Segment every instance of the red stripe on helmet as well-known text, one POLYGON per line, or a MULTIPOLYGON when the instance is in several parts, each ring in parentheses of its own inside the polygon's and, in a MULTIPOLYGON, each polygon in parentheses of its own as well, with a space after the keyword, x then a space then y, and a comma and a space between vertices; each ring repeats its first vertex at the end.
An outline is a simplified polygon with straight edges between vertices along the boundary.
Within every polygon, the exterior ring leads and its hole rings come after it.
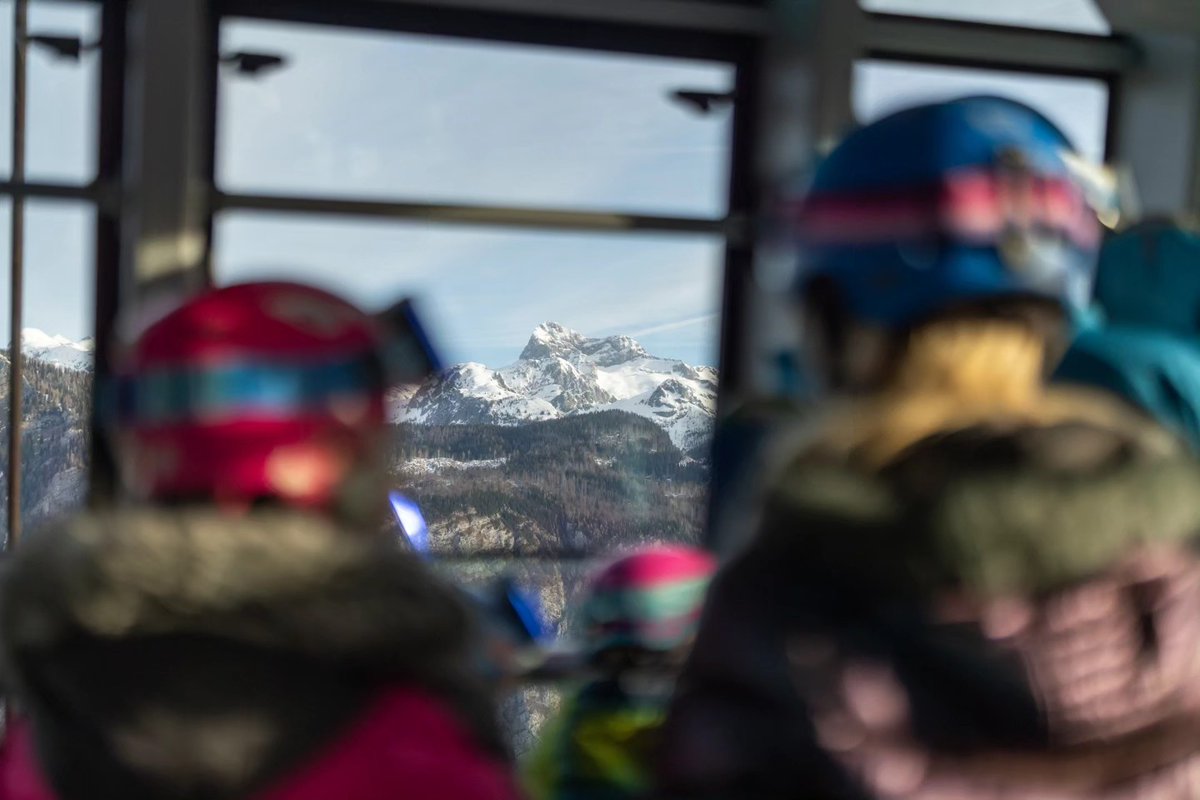
POLYGON ((809 244, 858 246, 948 236, 970 242, 991 243, 1012 230, 1048 230, 1058 232, 1078 247, 1092 250, 1100 241, 1100 226, 1078 187, 1067 178, 1023 174, 1014 176, 990 169, 971 169, 954 172, 936 186, 904 191, 823 194, 813 195, 791 206, 786 213, 793 219, 800 237, 809 244))

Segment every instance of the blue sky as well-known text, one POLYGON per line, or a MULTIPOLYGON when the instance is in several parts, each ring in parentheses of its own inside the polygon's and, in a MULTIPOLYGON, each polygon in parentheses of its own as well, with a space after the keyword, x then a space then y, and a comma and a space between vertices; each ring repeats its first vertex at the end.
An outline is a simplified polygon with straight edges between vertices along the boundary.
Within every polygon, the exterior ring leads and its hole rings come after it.
MULTIPOLYGON (((219 181, 228 189, 384 197, 677 214, 719 217, 726 211, 728 113, 701 117, 667 99, 676 87, 728 90, 734 77, 726 65, 551 50, 239 21, 225 30, 225 48, 286 53, 289 67, 255 81, 228 75, 222 82, 219 181)), ((216 274, 226 280, 277 274, 302 275, 375 305, 408 291, 421 297, 450 357, 501 365, 514 360, 535 326, 550 319, 591 335, 638 334, 652 352, 704 363, 714 363, 722 252, 714 237, 651 235, 602 235, 268 217, 232 213, 217 226, 216 274)))
MULTIPOLYGON (((241 21, 225 25, 222 48, 286 53, 288 67, 256 78, 222 75, 218 181, 229 190, 386 197, 712 216, 725 212, 727 114, 699 117, 665 97, 675 87, 723 90, 733 82, 729 68, 718 64, 599 54, 241 21)), ((382 306, 404 293, 419 295, 449 356, 499 365, 514 360, 535 324, 552 319, 594 336, 621 333, 637 336, 654 353, 700 363, 715 363, 722 243, 713 237, 633 234, 610 236, 239 213, 222 216, 216 225, 215 266, 219 281, 284 275, 327 285, 369 306, 382 306)), ((1089 154, 1102 151, 1104 90, 1095 83, 869 63, 857 69, 855 109, 864 120, 911 101, 968 92, 999 91, 1017 95, 1051 113, 1089 154)), ((91 330, 91 214, 84 205, 36 203, 28 207, 26 324, 79 339, 91 330)), ((92 175, 94 53, 77 66, 35 52, 30 63, 29 175, 37 179, 86 180, 92 175)), ((33 2, 31 30, 95 36, 96 14, 88 7, 33 2)), ((0 168, 7 168, 11 3, 0 2, 0 168)), ((1088 22, 1087 0, 1009 0, 1012 13, 1088 22)), ((0 285, 0 325, 7 329, 6 281, 0 285)), ((921 7, 961 7, 960 0, 920 0, 921 7)), ((7 223, 0 226, 0 263, 7 258, 7 223)), ((903 6, 909 0, 868 0, 875 6, 903 6)))
MULTIPOLYGON (((89 336, 92 328, 93 215, 87 204, 39 201, 26 204, 26 273, 25 324, 75 338, 89 336)), ((95 176, 94 84, 98 74, 97 53, 86 53, 80 63, 57 61, 41 50, 34 49, 28 61, 27 174, 33 180, 83 183, 95 176)), ((98 39, 99 16, 96 7, 62 3, 31 2, 29 13, 30 32, 82 35, 87 42, 98 39)), ((0 170, 7 174, 11 168, 11 90, 12 2, 0 2, 0 134, 0 170)), ((8 270, 10 226, 8 201, 0 201, 0 342, 8 342, 8 270)))

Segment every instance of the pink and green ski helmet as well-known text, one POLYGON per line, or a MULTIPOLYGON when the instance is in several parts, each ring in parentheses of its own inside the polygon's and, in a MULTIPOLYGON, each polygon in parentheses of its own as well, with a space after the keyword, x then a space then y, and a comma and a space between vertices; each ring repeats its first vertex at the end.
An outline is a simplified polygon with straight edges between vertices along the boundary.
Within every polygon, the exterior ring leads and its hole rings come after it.
POLYGON ((607 651, 626 648, 658 652, 669 652, 690 640, 696 633, 706 591, 716 569, 716 560, 705 551, 692 547, 676 545, 662 545, 644 548, 622 556, 598 571, 592 578, 581 615, 581 627, 588 651, 594 656, 607 651))

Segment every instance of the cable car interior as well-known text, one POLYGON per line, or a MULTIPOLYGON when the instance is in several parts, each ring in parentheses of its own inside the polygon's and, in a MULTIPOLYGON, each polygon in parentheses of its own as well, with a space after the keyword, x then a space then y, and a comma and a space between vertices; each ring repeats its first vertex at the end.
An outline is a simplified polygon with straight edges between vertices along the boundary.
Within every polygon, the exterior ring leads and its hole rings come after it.
POLYGON ((847 132, 911 104, 968 95, 999 95, 1025 102, 1061 127, 1086 159, 1118 169, 1129 216, 1182 218, 1200 209, 1200 9, 1185 0, 375 0, 0 0, 0 142, 0 261, 6 318, 4 467, 7 547, 18 551, 47 521, 84 507, 105 507, 126 501, 100 408, 120 345, 146 320, 205 287, 284 278, 328 289, 376 313, 409 296, 442 369, 389 393, 391 507, 385 522, 399 538, 554 654, 526 673, 504 705, 504 723, 518 756, 532 749, 574 667, 568 649, 579 624, 574 614, 590 571, 610 554, 658 541, 698 545, 725 556, 742 545, 754 521, 756 452, 734 420, 750 401, 802 411, 816 390, 797 355, 804 328, 788 293, 797 251, 771 215, 781 200, 801 191, 814 163, 847 132))

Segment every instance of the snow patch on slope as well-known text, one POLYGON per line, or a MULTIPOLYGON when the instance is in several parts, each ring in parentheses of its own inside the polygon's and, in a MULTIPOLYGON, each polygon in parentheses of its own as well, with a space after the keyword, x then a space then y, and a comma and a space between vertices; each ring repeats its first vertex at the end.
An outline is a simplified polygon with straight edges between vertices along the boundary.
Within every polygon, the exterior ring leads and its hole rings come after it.
POLYGON ((61 335, 51 335, 35 328, 24 328, 22 332, 22 352, 26 357, 72 370, 89 370, 93 367, 94 343, 90 338, 78 342, 61 335))
POLYGON ((434 457, 436 458, 414 458, 406 460, 399 465, 399 473, 409 475, 429 475, 452 471, 457 472, 482 469, 498 469, 507 463, 507 457, 475 460, 461 460, 434 457))

